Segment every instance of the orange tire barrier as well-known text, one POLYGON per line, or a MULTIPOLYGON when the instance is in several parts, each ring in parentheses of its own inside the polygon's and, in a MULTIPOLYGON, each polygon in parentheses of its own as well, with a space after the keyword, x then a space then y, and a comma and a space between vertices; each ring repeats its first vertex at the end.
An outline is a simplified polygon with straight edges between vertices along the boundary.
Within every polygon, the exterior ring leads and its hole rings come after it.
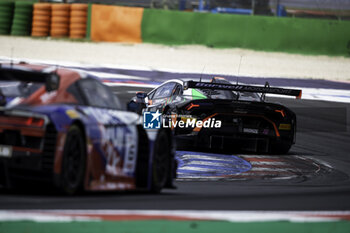
POLYGON ((91 39, 95 41, 123 42, 142 43, 141 34, 141 25, 143 13, 143 8, 129 7, 110 6, 102 5, 92 5, 91 22, 91 39))
POLYGON ((86 24, 71 24, 70 26, 70 30, 84 30, 85 32, 86 28, 86 24))
POLYGON ((52 4, 51 8, 53 12, 54 11, 68 11, 68 13, 70 9, 70 5, 68 4, 52 4))
POLYGON ((51 24, 56 23, 60 23, 64 24, 69 25, 69 17, 55 16, 54 15, 51 19, 51 24))
POLYGON ((32 31, 33 32, 43 33, 47 33, 50 31, 45 27, 36 27, 34 28, 33 26, 32 31))
POLYGON ((82 34, 77 34, 73 33, 75 34, 71 33, 70 35, 70 38, 73 39, 80 39, 85 37, 86 33, 86 32, 82 34))
POLYGON ((87 11, 88 7, 88 5, 86 4, 80 4, 76 3, 78 4, 72 4, 71 6, 71 10, 86 11, 87 11))
POLYGON ((43 28, 35 28, 35 30, 32 29, 32 36, 35 36, 46 37, 49 32, 47 29, 43 28))
POLYGON ((85 38, 86 34, 86 30, 88 5, 86 4, 71 4, 71 9, 70 16, 71 14, 70 21, 70 30, 69 34, 70 38, 78 39, 79 38, 85 38))
POLYGON ((45 33, 44 33, 33 31, 32 32, 32 36, 35 37, 46 37, 47 35, 46 31, 45 33))
POLYGON ((45 11, 50 10, 51 12, 51 4, 47 3, 37 3, 33 5, 35 11, 36 10, 43 10, 45 11))
POLYGON ((87 16, 87 12, 82 11, 78 10, 73 10, 75 11, 71 11, 71 17, 81 17, 86 18, 87 16))
POLYGON ((59 28, 51 30, 51 34, 55 34, 64 35, 68 33, 70 31, 68 29, 64 28, 59 28))
MULTIPOLYGON (((85 28, 83 29, 77 29, 71 30, 71 34, 85 34, 86 32, 85 28)), ((85 35, 84 36, 85 38, 85 35)))
POLYGON ((33 23, 34 21, 39 22, 46 22, 50 23, 50 17, 51 19, 50 15, 45 16, 41 15, 34 15, 33 19, 33 23))
POLYGON ((71 17, 70 19, 70 23, 73 24, 85 24, 87 20, 86 18, 82 17, 71 17))
POLYGON ((52 4, 52 8, 51 6, 52 11, 51 26, 50 35, 53 37, 64 37, 68 36, 69 32, 70 12, 70 4, 52 4))
POLYGON ((50 17, 50 11, 46 10, 48 11, 45 10, 35 9, 34 8, 33 15, 40 16, 46 16, 50 17))
POLYGON ((34 28, 37 27, 45 27, 49 28, 50 27, 50 23, 49 22, 41 21, 33 21, 32 27, 34 28))
POLYGON ((69 11, 63 11, 59 10, 57 11, 58 10, 52 12, 52 17, 58 16, 59 17, 68 17, 70 16, 69 11))
POLYGON ((69 30, 69 27, 68 29, 67 24, 61 23, 52 22, 51 24, 51 28, 54 29, 64 29, 69 30))
POLYGON ((31 35, 35 37, 44 37, 49 35, 50 27, 51 8, 51 4, 47 3, 35 3, 33 6, 34 11, 33 9, 32 27, 32 31, 31 35))

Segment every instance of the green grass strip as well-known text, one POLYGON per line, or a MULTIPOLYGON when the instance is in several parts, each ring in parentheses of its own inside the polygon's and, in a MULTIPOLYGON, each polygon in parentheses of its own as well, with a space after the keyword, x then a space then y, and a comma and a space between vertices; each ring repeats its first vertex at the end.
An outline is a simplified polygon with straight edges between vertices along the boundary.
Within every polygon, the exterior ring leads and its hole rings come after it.
POLYGON ((90 222, 70 222, 52 223, 44 222, 40 223, 27 221, 0 222, 0 233, 46 233, 44 232, 57 233, 116 233, 120 232, 127 233, 184 233, 188 232, 213 233, 213 232, 228 233, 236 232, 243 233, 252 233, 256 232, 263 233, 308 233, 312 232, 323 233, 349 233, 350 225, 350 221, 326 222, 318 222, 298 223, 285 221, 273 222, 255 222, 237 223, 222 221, 184 221, 150 220, 148 221, 112 221, 90 222))

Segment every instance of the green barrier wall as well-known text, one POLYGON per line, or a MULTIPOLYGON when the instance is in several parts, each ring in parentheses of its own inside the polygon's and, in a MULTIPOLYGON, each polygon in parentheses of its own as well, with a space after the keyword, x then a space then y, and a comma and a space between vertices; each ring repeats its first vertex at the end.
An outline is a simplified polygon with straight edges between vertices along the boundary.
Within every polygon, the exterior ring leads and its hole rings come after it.
POLYGON ((310 54, 340 55, 349 56, 350 46, 350 21, 322 20, 316 19, 282 18, 262 16, 248 16, 224 14, 197 13, 173 11, 145 9, 142 24, 142 38, 144 42, 167 44, 173 45, 188 44, 201 44, 213 47, 225 48, 230 47, 236 47, 269 51, 277 51, 310 54))

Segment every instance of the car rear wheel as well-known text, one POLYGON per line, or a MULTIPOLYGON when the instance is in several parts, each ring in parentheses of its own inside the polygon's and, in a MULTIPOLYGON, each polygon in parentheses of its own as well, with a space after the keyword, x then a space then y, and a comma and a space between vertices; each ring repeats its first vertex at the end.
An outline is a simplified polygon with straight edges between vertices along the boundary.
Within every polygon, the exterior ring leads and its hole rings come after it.
POLYGON ((164 186, 165 186, 168 179, 170 166, 170 143, 167 135, 165 131, 160 131, 155 142, 155 147, 153 156, 152 173, 152 182, 151 191, 155 193, 159 193, 164 186))
POLYGON ((63 154, 63 158, 61 178, 61 189, 65 194, 72 195, 79 191, 83 189, 83 183, 85 171, 86 157, 85 147, 83 138, 81 130, 77 126, 73 125, 70 128, 67 135, 63 154))
POLYGON ((287 142, 279 142, 273 141, 275 142, 270 143, 270 150, 272 154, 287 154, 289 151, 292 145, 291 143, 287 142))

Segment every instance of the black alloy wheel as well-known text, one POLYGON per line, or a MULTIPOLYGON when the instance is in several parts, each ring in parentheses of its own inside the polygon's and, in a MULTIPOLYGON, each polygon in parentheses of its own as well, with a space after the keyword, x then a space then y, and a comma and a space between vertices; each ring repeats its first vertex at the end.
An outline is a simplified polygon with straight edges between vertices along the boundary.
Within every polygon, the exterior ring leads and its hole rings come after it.
POLYGON ((66 140, 63 154, 63 158, 61 178, 61 189, 65 194, 72 195, 83 189, 83 183, 85 171, 86 159, 85 143, 80 129, 74 125, 69 128, 66 140))

